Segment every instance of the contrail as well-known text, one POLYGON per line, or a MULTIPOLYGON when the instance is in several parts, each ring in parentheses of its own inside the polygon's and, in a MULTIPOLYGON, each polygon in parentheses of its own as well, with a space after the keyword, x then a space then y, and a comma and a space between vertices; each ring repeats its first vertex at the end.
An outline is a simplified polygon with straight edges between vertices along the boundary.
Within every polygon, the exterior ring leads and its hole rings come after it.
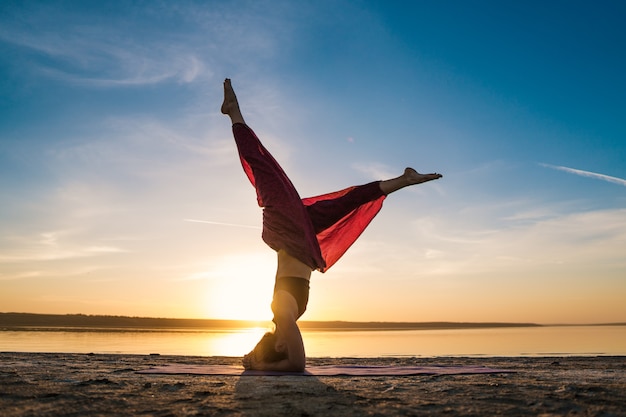
POLYGON ((236 224, 220 222, 202 220, 192 219, 182 219, 185 221, 189 222, 202 223, 215 225, 224 226, 235 227, 246 228, 257 229, 261 229, 261 227, 259 226, 236 224))
POLYGON ((577 175, 601 180, 613 183, 624 186, 626 186, 626 180, 620 178, 592 172, 575 169, 562 166, 557 166, 548 164, 540 163, 540 165, 557 170, 559 170, 577 175))

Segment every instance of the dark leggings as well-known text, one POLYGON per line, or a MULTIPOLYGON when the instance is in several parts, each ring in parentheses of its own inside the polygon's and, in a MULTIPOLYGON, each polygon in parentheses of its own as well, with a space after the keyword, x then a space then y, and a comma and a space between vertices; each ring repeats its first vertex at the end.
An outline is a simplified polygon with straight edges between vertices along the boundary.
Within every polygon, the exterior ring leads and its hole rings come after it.
POLYGON ((285 277, 277 277, 275 282, 274 293, 275 293, 279 290, 284 290, 294 297, 298 306, 298 318, 304 314, 308 303, 309 295, 309 280, 303 278, 287 276, 285 277))

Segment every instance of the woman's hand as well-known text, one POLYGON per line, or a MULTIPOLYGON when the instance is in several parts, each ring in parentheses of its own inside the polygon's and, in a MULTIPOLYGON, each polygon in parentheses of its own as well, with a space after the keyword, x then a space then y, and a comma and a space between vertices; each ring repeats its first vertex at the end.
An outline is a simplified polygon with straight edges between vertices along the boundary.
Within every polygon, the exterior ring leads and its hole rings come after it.
POLYGON ((254 350, 249 353, 250 354, 244 355, 242 362, 243 365, 246 370, 263 370, 266 368, 266 364, 262 361, 257 360, 254 350))

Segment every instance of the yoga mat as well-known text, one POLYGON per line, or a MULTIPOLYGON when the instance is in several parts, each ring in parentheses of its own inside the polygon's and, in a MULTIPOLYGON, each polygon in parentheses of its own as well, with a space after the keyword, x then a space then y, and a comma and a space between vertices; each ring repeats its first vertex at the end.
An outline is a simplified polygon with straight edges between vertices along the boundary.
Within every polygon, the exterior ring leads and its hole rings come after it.
POLYGON ((180 374, 203 375, 225 375, 248 376, 273 376, 288 375, 311 376, 398 376, 421 375, 441 375, 474 374, 508 373, 515 371, 496 369, 480 366, 368 366, 346 365, 328 365, 307 367, 304 372, 285 372, 246 370, 241 366, 225 365, 190 365, 173 364, 154 367, 136 372, 142 374, 180 374))

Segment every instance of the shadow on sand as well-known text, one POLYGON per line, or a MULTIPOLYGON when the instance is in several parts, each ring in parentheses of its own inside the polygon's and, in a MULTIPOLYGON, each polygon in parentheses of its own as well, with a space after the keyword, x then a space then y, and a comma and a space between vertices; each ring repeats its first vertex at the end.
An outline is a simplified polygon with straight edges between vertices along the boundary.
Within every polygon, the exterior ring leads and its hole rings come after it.
POLYGON ((295 376, 249 376, 241 377, 235 386, 235 399, 239 405, 238 410, 242 411, 244 416, 275 416, 279 415, 302 416, 335 414, 344 410, 354 410, 359 397, 353 394, 340 391, 331 386, 324 383, 318 378, 313 376, 295 376), (258 409, 259 400, 264 399, 266 405, 268 398, 275 398, 263 411, 258 409))

